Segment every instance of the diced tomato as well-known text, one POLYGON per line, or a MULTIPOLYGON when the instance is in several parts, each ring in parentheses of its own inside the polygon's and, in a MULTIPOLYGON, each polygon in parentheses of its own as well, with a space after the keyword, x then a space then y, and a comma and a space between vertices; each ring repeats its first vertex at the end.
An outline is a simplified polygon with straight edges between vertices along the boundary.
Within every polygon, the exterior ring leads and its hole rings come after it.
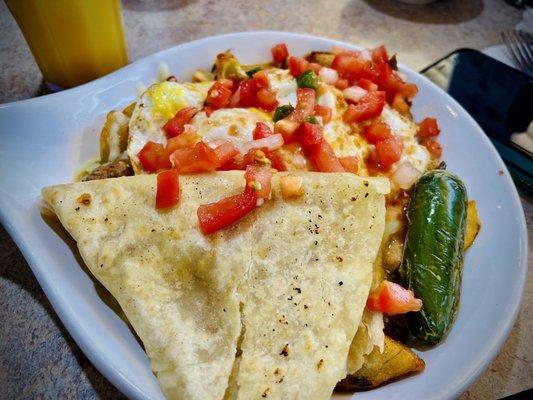
POLYGON ((171 138, 180 135, 183 131, 183 125, 188 124, 193 117, 198 111, 198 109, 194 107, 185 107, 178 111, 174 117, 168 121, 162 128, 165 132, 168 138, 171 138))
POLYGON ((385 313, 391 315, 400 314, 404 314, 408 312, 413 312, 420 311, 423 305, 420 299, 415 298, 414 293, 395 283, 384 280, 381 284, 377 292, 369 295, 366 305, 368 309, 385 313))
POLYGON ((301 74, 309 69, 309 62, 303 58, 291 56, 288 60, 290 73, 293 77, 297 77, 301 75, 301 74))
POLYGON ((297 104, 295 109, 286 119, 293 121, 299 122, 303 122, 310 115, 314 112, 315 103, 316 95, 315 90, 308 88, 297 88, 297 104))
POLYGON ((228 87, 229 83, 225 81, 233 82, 226 79, 224 80, 219 80, 214 83, 209 90, 207 94, 206 103, 209 106, 216 109, 228 106, 232 95, 232 91, 228 87))
POLYGON ((262 122, 257 122, 255 128, 253 132, 253 139, 256 140, 264 138, 273 135, 273 133, 269 126, 266 123, 262 122))
POLYGON ((329 144, 326 140, 323 140, 318 143, 309 147, 309 155, 312 162, 317 170, 321 172, 345 172, 345 171, 342 165, 329 144))
POLYGON ((236 169, 245 169, 249 165, 256 164, 261 156, 265 154, 263 150, 265 149, 256 148, 253 148, 248 151, 241 159, 240 156, 237 164, 238 168, 236 169))
POLYGON ((174 169, 164 171, 160 172, 157 176, 156 206, 157 209, 166 208, 171 207, 179 203, 179 180, 178 171, 174 169))
POLYGON ((238 103, 233 106, 248 107, 256 107, 256 96, 258 89, 256 81, 252 79, 247 79, 249 80, 244 80, 240 82, 237 90, 234 95, 240 94, 239 95, 238 103))
POLYGON ((274 62, 279 63, 277 64, 281 63, 288 57, 289 53, 287 47, 285 43, 279 43, 272 48, 271 51, 274 62))
POLYGON ((359 52, 342 48, 337 46, 332 46, 331 52, 336 55, 339 54, 345 54, 354 56, 358 56, 359 52))
POLYGON ((314 115, 319 116, 321 117, 324 124, 328 123, 331 120, 332 112, 331 108, 329 107, 316 104, 314 108, 314 115))
POLYGON ((309 69, 313 71, 314 73, 318 75, 320 70, 322 67, 323 66, 317 63, 309 63, 308 68, 309 69))
POLYGON ((278 150, 270 152, 266 153, 267 158, 271 161, 272 167, 279 171, 287 171, 287 168, 278 150))
POLYGON ((257 84, 258 89, 259 88, 268 88, 270 87, 270 83, 267 72, 263 70, 262 70, 260 71, 259 71, 253 75, 253 78, 257 84))
MULTIPOLYGON (((377 78, 378 74, 378 70, 376 64, 370 61, 366 61, 363 67, 363 68, 362 72, 355 78, 363 79, 367 79, 371 81, 373 81, 377 78)), ((353 83, 357 82, 358 79, 353 79, 353 83)))
POLYGON ((272 173, 269 166, 253 165, 246 165, 246 172, 244 176, 247 184, 247 188, 253 189, 256 193, 258 199, 266 199, 270 198, 271 192, 271 181, 272 173))
POLYGON ((320 143, 323 139, 323 131, 321 126, 319 125, 307 122, 301 124, 297 134, 300 142, 302 146, 307 147, 320 143))
POLYGON ((437 121, 435 118, 425 118, 419 125, 419 130, 417 134, 419 137, 424 138, 432 137, 437 136, 440 132, 440 130, 438 126, 437 121))
POLYGON ((258 81, 254 78, 246 80, 240 82, 237 89, 229 101, 229 105, 233 107, 239 106, 240 107, 258 107, 263 109, 266 111, 272 111, 278 104, 276 97, 276 92, 272 89, 268 89, 268 77, 262 70, 255 75, 259 75, 258 81))
POLYGON ((381 170, 379 163, 379 160, 375 146, 374 148, 371 148, 365 161, 370 176, 374 176, 378 174, 381 170))
POLYGON ((289 143, 295 140, 296 138, 295 134, 299 127, 300 123, 286 119, 283 119, 276 122, 274 126, 274 133, 282 135, 285 143, 289 143))
POLYGON ((198 134, 195 129, 191 125, 187 125, 185 129, 188 130, 177 136, 169 139, 164 149, 163 156, 163 160, 169 160, 170 155, 176 150, 181 148, 192 147, 198 142, 200 138, 198 134), (186 129, 189 127, 194 129, 186 129))
POLYGON ((204 106, 203 110, 206 114, 207 118, 208 117, 215 111, 215 109, 209 106, 204 106))
POLYGON ((377 66, 378 74, 374 82, 378 85, 379 89, 386 92, 388 101, 392 102, 396 94, 399 93, 403 94, 406 98, 411 99, 417 94, 418 90, 417 85, 410 83, 405 83, 401 78, 396 71, 393 70, 386 62, 377 66))
POLYGON ((256 106, 266 111, 271 111, 275 109, 278 105, 278 101, 276 97, 276 93, 273 89, 263 88, 257 92, 257 99, 256 106))
POLYGON ((339 160, 345 171, 348 172, 357 173, 358 171, 358 158, 354 156, 346 156, 344 157, 340 157, 339 160))
POLYGON ((347 79, 342 78, 338 79, 334 86, 340 90, 343 90, 349 86, 349 83, 347 79))
POLYGON ((350 104, 348 108, 343 115, 343 119, 345 123, 359 122, 379 116, 383 109, 385 102, 385 92, 379 91, 369 92, 362 97, 356 105, 350 104))
POLYGON ((386 49, 383 45, 371 50, 372 61, 373 60, 376 64, 384 63, 388 62, 389 59, 388 54, 386 49))
POLYGON ((379 164, 382 169, 385 169, 389 167, 394 163, 400 160, 403 147, 402 143, 399 138, 393 136, 387 139, 377 142, 375 146, 376 146, 377 155, 379 160, 379 164))
POLYGON ((391 106, 397 111, 401 114, 408 114, 410 109, 408 104, 405 99, 404 95, 400 93, 397 93, 394 97, 391 106))
POLYGON ((226 143, 221 144, 214 149, 216 160, 217 168, 227 163, 235 158, 239 154, 239 150, 237 148, 233 143, 229 142, 224 142, 226 143))
POLYGON ((175 150, 170 156, 170 160, 173 166, 181 173, 214 171, 219 166, 216 152, 203 142, 201 141, 191 148, 183 148, 175 150))
POLYGON ((221 200, 217 202, 203 205, 198 208, 197 213, 199 221, 199 227, 202 233, 206 235, 215 232, 232 224, 244 217, 256 207, 257 199, 257 195, 255 191, 251 190, 246 190, 241 194, 235 195, 221 200))
POLYGON ((353 55, 347 54, 337 54, 332 63, 332 68, 338 71, 340 77, 347 79, 351 83, 360 76, 363 71, 365 67, 365 61, 353 55))
POLYGON ((153 142, 154 141, 148 141, 144 146, 138 153, 138 157, 143 169, 147 172, 151 173, 157 171, 160 167, 161 163, 160 161, 164 153, 164 148, 162 144, 153 142))
POLYGON ((223 143, 213 149, 201 141, 194 145, 194 147, 178 148, 170 155, 169 159, 173 166, 181 173, 187 173, 213 171, 232 161, 239 153, 234 144, 230 142, 223 143))
POLYGON ((440 159, 442 155, 442 148, 440 144, 435 140, 430 138, 429 139, 425 139, 422 143, 433 157, 437 159, 440 159))
POLYGON ((217 80, 221 85, 230 90, 233 91, 235 85, 233 81, 230 79, 229 79, 222 78, 217 80))
POLYGON ((418 88, 415 84, 411 83, 404 83, 401 90, 402 94, 408 99, 413 99, 416 95, 418 92, 418 88))
POLYGON ((364 127, 363 131, 363 135, 367 142, 374 144, 382 140, 387 139, 394 136, 387 124, 377 119, 374 119, 371 124, 364 127))
POLYGON ((360 78, 358 81, 358 86, 368 91, 377 91, 378 89, 378 85, 372 82, 371 80, 363 78, 360 78))
POLYGON ((380 90, 386 91, 388 100, 389 98, 391 101, 394 96, 401 88, 403 82, 399 76, 392 69, 388 64, 384 63, 378 66, 378 76, 375 82, 378 86, 380 90))

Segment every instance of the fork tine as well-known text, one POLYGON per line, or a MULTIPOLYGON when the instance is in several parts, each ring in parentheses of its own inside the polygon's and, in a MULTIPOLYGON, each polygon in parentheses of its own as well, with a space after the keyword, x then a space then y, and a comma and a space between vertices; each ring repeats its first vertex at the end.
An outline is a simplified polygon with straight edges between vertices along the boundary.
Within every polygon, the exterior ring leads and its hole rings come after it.
POLYGON ((526 67, 527 70, 530 71, 532 67, 533 63, 533 61, 527 52, 526 47, 525 41, 524 40, 515 30, 511 30, 510 33, 509 33, 517 49, 517 51, 521 56, 523 63, 526 67))
POLYGON ((505 45, 511 57, 515 62, 521 71, 525 70, 525 67, 522 62, 520 57, 519 57, 518 53, 516 53, 512 42, 508 36, 508 32, 503 30, 500 34, 505 45))
POLYGON ((518 44, 517 45, 519 50, 523 56, 524 61, 526 65, 526 71, 524 71, 530 75, 533 75, 533 57, 530 53, 530 44, 517 30, 513 30, 513 32, 518 44))
POLYGON ((527 56, 528 62, 529 60, 530 65, 533 65, 533 45, 531 44, 530 37, 527 36, 524 32, 515 30, 515 34, 520 38, 521 38, 522 44, 523 49, 527 56))

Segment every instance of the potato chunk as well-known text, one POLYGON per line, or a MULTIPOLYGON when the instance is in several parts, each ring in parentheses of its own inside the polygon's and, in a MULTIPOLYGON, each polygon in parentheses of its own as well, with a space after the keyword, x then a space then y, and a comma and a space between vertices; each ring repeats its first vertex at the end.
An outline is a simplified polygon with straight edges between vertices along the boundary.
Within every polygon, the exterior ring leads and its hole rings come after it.
POLYGON ((380 353, 379 348, 375 347, 373 351, 365 357, 364 363, 360 370, 353 375, 349 375, 338 383, 336 389, 345 391, 366 390, 374 388, 393 379, 409 373, 418 372, 422 371, 425 366, 425 362, 409 348, 401 343, 385 336, 384 347, 383 353, 380 353))
POLYGON ((477 209, 476 203, 473 199, 468 202, 467 211, 466 226, 465 235, 464 250, 468 249, 473 243, 481 227, 481 225, 478 214, 477 209))

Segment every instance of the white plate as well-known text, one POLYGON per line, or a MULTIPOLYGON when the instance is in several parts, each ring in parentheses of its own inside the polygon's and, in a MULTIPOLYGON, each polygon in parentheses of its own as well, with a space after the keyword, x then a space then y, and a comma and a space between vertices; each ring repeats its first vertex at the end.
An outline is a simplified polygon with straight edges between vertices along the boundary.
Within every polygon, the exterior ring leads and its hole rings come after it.
MULTIPOLYGON (((217 52, 232 48, 240 59, 247 63, 269 59, 271 45, 285 41, 293 54, 301 55, 310 50, 328 50, 333 45, 356 48, 351 45, 327 39, 291 33, 271 32, 247 32, 207 38, 174 47, 143 59, 98 80, 68 91, 0 106, 0 213, 1 221, 21 250, 53 306, 70 333, 91 361, 119 390, 134 399, 161 399, 162 395, 145 354, 126 324, 100 298, 93 280, 79 264, 73 251, 43 220, 39 211, 40 191, 43 186, 70 181, 75 170, 97 154, 98 134, 106 112, 126 105, 134 99, 137 81, 149 83, 155 75, 159 63, 164 60, 177 77, 188 80, 196 67, 210 67, 217 52)), ((461 306, 457 321, 444 344, 422 353, 427 367, 424 372, 371 391, 357 394, 357 399, 454 399, 475 380, 497 353, 512 327, 519 308, 527 267, 527 240, 524 216, 516 190, 502 161, 489 141, 475 122, 453 99, 422 76, 402 66, 401 71, 421 89, 412 108, 416 119, 431 116, 438 118, 442 133, 440 137, 448 167, 465 181, 470 198, 477 200, 483 227, 474 247, 468 252, 465 261, 461 306)), ((351 395, 336 395, 347 399, 351 395)))

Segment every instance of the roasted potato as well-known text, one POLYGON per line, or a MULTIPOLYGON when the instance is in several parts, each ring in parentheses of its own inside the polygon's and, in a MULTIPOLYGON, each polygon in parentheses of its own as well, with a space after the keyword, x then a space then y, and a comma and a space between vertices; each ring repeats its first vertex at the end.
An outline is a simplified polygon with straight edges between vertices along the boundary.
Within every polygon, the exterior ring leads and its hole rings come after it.
POLYGON ((192 79, 192 82, 205 82, 214 81, 215 76, 211 72, 199 69, 194 72, 192 79))
POLYGON ((107 114, 105 123, 100 134, 100 152, 101 162, 106 163, 118 159, 122 153, 125 149, 126 151, 129 132, 128 129, 129 117, 120 111, 112 111, 107 114))
POLYGON ((215 63, 215 71, 214 71, 216 79, 225 79, 240 80, 247 79, 248 76, 238 60, 233 54, 232 52, 228 51, 227 52, 218 54, 215 63))
POLYGON ((122 112, 126 117, 131 118, 132 115, 135 107, 137 103, 135 102, 134 102, 130 104, 123 109, 122 112))
POLYGON ((425 366, 425 362, 410 349, 401 343, 385 336, 384 349, 382 354, 376 346, 371 353, 366 356, 362 368, 353 375, 349 375, 337 384, 336 390, 347 391, 362 390, 366 390, 374 388, 393 379, 409 373, 419 372, 423 370, 425 366))
POLYGON ((335 57, 336 56, 332 53, 324 52, 310 52, 306 57, 307 60, 314 63, 317 63, 323 66, 330 67, 331 67, 333 61, 335 57))
POLYGON ((468 202, 467 210, 466 227, 465 233, 464 250, 468 249, 473 243, 479 231, 481 226, 477 210, 476 202, 473 199, 468 202))

